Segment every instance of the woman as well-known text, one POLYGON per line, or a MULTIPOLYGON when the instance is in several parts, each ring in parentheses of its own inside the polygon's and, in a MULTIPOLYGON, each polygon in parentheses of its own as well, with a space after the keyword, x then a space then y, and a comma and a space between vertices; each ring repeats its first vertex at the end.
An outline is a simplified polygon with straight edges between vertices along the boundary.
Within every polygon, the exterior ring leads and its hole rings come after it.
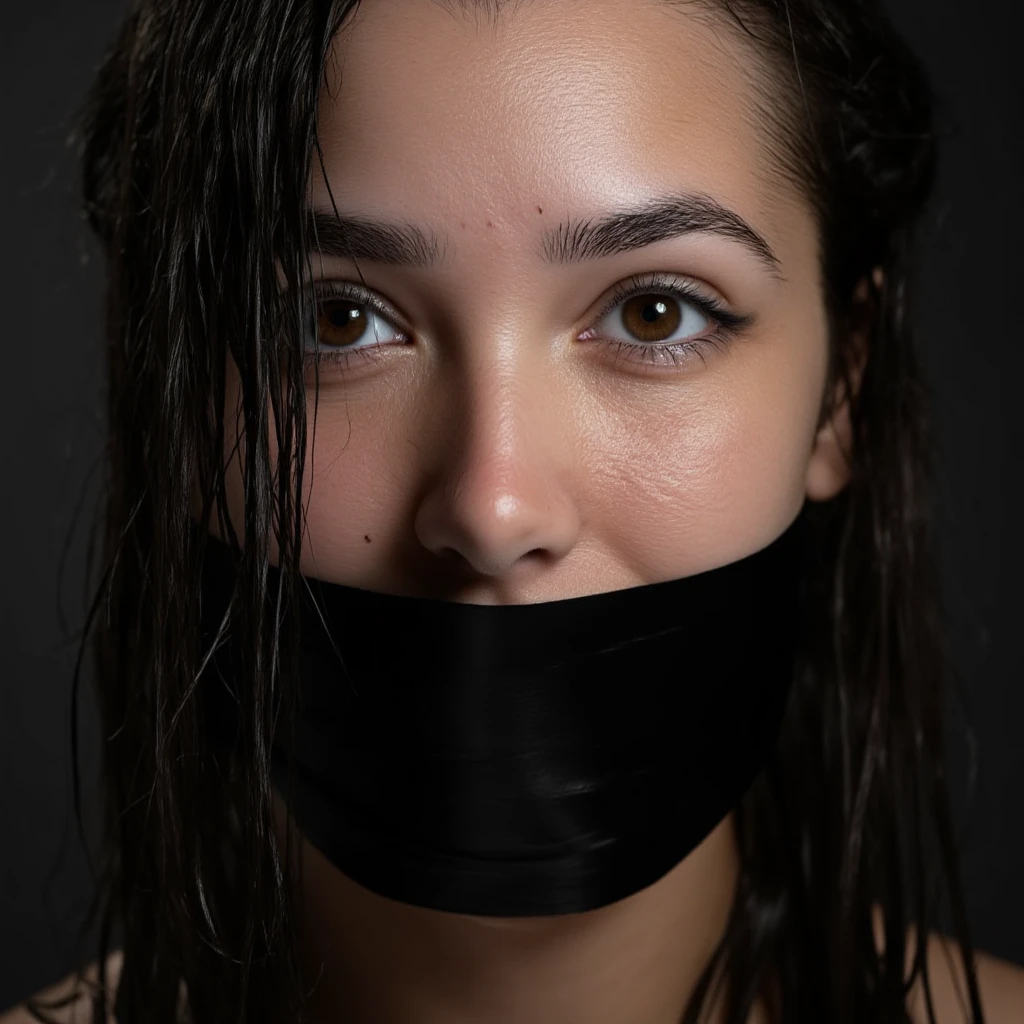
POLYGON ((100 72, 84 124, 85 207, 109 257, 110 479, 95 630, 110 826, 98 971, 91 969, 91 1019, 128 1021, 565 1022, 1011 1021, 1024 1001, 1023 971, 972 951, 941 768, 941 700, 947 672, 931 550, 926 408, 907 315, 911 233, 929 193, 935 161, 930 91, 919 66, 871 0, 620 0, 510 4, 432 0, 139 0, 100 72), (956 936, 933 933, 939 899, 948 899, 956 936))

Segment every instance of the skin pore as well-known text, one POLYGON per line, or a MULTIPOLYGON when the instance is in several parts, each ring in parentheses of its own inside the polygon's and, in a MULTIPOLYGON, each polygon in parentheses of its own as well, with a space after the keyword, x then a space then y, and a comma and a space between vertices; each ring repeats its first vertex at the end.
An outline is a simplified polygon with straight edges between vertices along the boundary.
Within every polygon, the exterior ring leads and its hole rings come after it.
MULTIPOLYGON (((334 298, 323 307, 319 393, 310 369, 303 573, 373 590, 491 604, 549 601, 674 579, 736 560, 767 545, 789 525, 805 499, 828 500, 846 484, 844 419, 817 429, 826 384, 827 336, 813 214, 796 187, 784 188, 754 118, 753 54, 721 27, 660 0, 537 1, 508 7, 496 21, 434 0, 365 0, 335 42, 319 122, 326 177, 315 169, 312 208, 330 213, 332 196, 342 216, 414 224, 439 238, 434 266, 315 256, 316 286, 363 280, 390 312, 378 315, 360 297, 334 298), (771 249, 774 265, 733 232, 686 232, 626 252, 594 252, 574 263, 550 259, 585 223, 668 196, 708 197, 742 221, 771 249), (687 299, 665 293, 666 280, 749 320, 731 333, 687 299), (616 343, 664 345, 694 340, 698 348, 648 362, 616 343), (616 287, 636 274, 648 289, 607 308, 616 287), (380 345, 342 369, 326 353, 374 346, 380 345)), ((304 843, 300 928, 317 1021, 387 1024, 674 1024, 724 929, 739 869, 731 814, 690 856, 649 889, 596 912, 545 918, 488 919, 410 907, 365 891, 304 843)), ((229 470, 234 523, 240 531, 241 488, 237 457, 229 470)), ((278 837, 284 839, 284 808, 276 797, 278 837)), ((228 423, 234 425, 237 394, 228 391, 228 423)))

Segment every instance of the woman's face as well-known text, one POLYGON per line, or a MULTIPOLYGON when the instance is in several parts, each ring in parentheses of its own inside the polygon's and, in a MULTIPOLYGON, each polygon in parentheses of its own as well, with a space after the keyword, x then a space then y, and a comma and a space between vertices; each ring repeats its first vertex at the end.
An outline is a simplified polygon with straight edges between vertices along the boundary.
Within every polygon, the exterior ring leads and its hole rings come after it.
MULTIPOLYGON (((806 497, 828 499, 846 482, 835 430, 817 426, 826 383, 827 341, 814 217, 798 189, 782 184, 755 115, 754 58, 733 35, 662 0, 595 0, 512 4, 498 20, 432 0, 364 0, 337 40, 319 115, 324 164, 311 185, 311 207, 330 216, 332 195, 341 217, 388 225, 399 236, 374 255, 367 225, 348 232, 368 291, 387 312, 376 312, 360 295, 329 299, 321 308, 319 384, 308 372, 309 445, 306 462, 304 573, 369 589, 481 603, 522 603, 561 599, 676 578, 735 560, 764 546, 786 529, 806 497), (635 279, 639 294, 614 298, 635 279), (632 219, 663 203, 661 216, 632 219), (330 358, 346 350, 348 368, 330 358)), ((313 274, 316 288, 361 285, 356 263, 332 250, 323 224, 313 274)), ((242 497, 236 471, 232 497, 236 514, 242 497)))

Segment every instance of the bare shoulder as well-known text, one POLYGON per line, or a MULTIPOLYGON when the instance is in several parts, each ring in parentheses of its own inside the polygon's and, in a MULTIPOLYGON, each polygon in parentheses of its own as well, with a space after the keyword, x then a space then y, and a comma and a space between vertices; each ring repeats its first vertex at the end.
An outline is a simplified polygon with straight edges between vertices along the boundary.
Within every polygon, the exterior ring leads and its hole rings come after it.
MULTIPOLYGON (((59 982, 43 990, 31 998, 35 1001, 50 1003, 71 995, 76 997, 66 1005, 54 1010, 43 1009, 45 1015, 59 1024, 91 1024, 90 993, 86 986, 78 983, 77 971, 59 982)), ((0 1024, 39 1024, 38 1019, 32 1016, 24 1006, 18 1005, 0 1015, 0 1024)), ((106 958, 106 970, 108 983, 115 988, 120 972, 123 954, 121 950, 116 950, 106 958)), ((98 978, 97 963, 93 963, 82 973, 88 983, 96 984, 98 978)), ((112 1013, 108 1018, 109 1024, 114 1024, 112 1013)))
MULTIPOLYGON (((957 941, 935 932, 929 934, 927 946, 927 964, 936 1024, 966 1024, 970 1019, 966 979, 957 941)), ((982 1008, 986 1024, 1017 1024, 1024 1019, 1024 968, 982 952, 975 951, 975 968, 982 1008)), ((907 1008, 913 1024, 930 1024, 923 986, 920 976, 908 997, 907 1008)), ((880 910, 875 907, 876 941, 884 948, 880 910)), ((915 932, 911 929, 907 940, 908 972, 916 943, 915 932)))
MULTIPOLYGON (((962 1024, 970 1019, 966 979, 957 942, 933 932, 929 937, 927 957, 937 1024, 962 1024)), ((980 998, 986 1024, 1017 1024, 1024 1019, 1024 968, 982 952, 975 952, 975 968, 980 998)), ((928 1016, 922 987, 919 981, 908 1003, 908 1009, 915 1024, 927 1024, 928 1016)))

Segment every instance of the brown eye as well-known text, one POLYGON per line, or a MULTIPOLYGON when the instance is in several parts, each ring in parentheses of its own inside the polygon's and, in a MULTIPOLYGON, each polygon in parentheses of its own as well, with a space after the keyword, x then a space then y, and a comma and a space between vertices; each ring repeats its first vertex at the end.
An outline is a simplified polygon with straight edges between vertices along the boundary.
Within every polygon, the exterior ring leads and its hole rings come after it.
POLYGON ((621 323, 632 336, 640 340, 650 342, 660 342, 668 340, 678 328, 683 319, 679 309, 679 301, 674 298, 651 293, 632 297, 622 305, 621 323))
POLYGON ((655 346, 694 340, 712 324, 710 317, 702 311, 698 302, 684 295, 667 292, 643 291, 619 297, 593 329, 600 338, 625 343, 638 343, 655 346))
POLYGON ((343 347, 351 345, 360 339, 366 332, 369 320, 364 307, 349 300, 329 300, 319 303, 318 331, 321 344, 333 347, 343 347))
POLYGON ((316 334, 320 349, 329 351, 356 350, 391 343, 402 336, 383 314, 368 304, 349 297, 327 297, 318 298, 316 305, 316 334))

